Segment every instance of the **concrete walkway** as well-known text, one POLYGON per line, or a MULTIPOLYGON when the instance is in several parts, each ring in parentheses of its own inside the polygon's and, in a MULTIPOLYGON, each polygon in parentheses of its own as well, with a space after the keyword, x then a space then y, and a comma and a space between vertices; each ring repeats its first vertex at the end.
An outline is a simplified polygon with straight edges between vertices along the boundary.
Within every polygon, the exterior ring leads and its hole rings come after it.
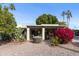
POLYGON ((38 44, 35 44, 30 42, 16 43, 11 43, 5 44, 0 46, 0 55, 3 56, 79 56, 79 43, 77 44, 65 44, 54 47, 52 46, 53 47, 49 46, 45 41, 38 44))

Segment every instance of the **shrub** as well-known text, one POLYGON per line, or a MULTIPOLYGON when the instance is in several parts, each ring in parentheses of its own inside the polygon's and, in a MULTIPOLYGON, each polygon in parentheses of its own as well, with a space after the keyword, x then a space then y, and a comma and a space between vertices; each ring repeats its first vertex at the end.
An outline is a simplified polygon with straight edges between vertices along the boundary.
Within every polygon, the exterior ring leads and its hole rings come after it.
POLYGON ((17 28, 15 32, 15 37, 16 41, 24 41, 25 39, 24 35, 22 34, 23 30, 24 29, 18 28, 17 28))
POLYGON ((63 43, 67 43, 71 41, 72 41, 73 37, 74 37, 74 33, 71 29, 67 28, 59 28, 55 31, 55 35, 58 37, 60 38, 58 39, 61 39, 63 43))
POLYGON ((60 43, 59 39, 56 35, 55 37, 52 37, 51 40, 51 45, 56 46, 60 43))
POLYGON ((11 36, 7 33, 0 33, 0 38, 1 36, 0 40, 3 41, 11 41, 12 40, 11 36))

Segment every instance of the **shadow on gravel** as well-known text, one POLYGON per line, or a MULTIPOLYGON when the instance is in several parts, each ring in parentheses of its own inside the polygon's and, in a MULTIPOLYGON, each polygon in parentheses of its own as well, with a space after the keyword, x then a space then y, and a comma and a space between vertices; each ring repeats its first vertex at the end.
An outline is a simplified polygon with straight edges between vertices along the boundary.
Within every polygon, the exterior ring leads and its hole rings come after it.
POLYGON ((61 46, 57 46, 59 47, 73 52, 79 53, 79 51, 72 49, 65 47, 61 46))
POLYGON ((44 41, 46 45, 51 46, 50 41, 51 40, 46 40, 44 41))
POLYGON ((0 41, 0 46, 8 43, 12 41, 8 40, 6 41, 0 41))
MULTIPOLYGON (((61 46, 57 46, 59 47, 73 52, 79 53, 79 51, 77 50, 76 50, 69 48, 61 46)), ((51 46, 50 41, 51 40, 46 40, 44 41, 46 45, 47 44, 49 46, 51 46)), ((72 44, 78 47, 79 47, 79 41, 78 43, 76 42, 74 43, 70 43, 72 44)))
POLYGON ((79 42, 75 42, 71 44, 75 45, 77 47, 79 47, 79 42))

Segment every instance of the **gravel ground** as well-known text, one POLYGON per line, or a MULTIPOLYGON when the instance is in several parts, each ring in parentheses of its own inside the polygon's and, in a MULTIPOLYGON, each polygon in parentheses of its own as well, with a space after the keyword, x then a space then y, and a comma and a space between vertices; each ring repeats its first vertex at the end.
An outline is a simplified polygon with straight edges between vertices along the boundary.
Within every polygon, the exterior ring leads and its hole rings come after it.
POLYGON ((33 43, 29 42, 17 43, 13 43, 13 42, 5 44, 0 46, 0 56, 78 56, 79 54, 79 43, 73 43, 75 44, 68 43, 70 44, 65 44, 57 46, 51 46, 53 47, 49 46, 45 41, 43 42, 42 42, 38 44, 33 43))

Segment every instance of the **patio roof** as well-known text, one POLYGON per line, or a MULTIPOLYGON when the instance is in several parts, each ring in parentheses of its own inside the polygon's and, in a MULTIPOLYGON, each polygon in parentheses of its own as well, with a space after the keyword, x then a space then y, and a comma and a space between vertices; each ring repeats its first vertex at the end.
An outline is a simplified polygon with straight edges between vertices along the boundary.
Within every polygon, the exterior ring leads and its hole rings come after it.
POLYGON ((65 25, 53 24, 42 24, 40 25, 25 25, 27 26, 23 25, 18 25, 17 28, 20 28, 18 27, 23 28, 43 28, 41 27, 48 28, 54 28, 61 27, 65 27, 65 25))
POLYGON ((40 25, 27 25, 28 28, 43 28, 41 27, 48 28, 54 28, 61 27, 65 27, 65 25, 61 25, 55 24, 44 24, 40 25))

